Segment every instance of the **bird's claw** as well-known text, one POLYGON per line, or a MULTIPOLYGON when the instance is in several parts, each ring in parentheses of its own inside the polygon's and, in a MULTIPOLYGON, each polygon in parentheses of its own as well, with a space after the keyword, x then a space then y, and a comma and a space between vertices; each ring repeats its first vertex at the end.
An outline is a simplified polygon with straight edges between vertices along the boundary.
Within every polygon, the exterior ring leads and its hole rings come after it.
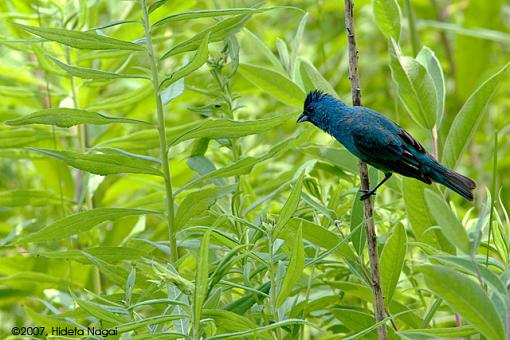
POLYGON ((362 193, 364 193, 360 196, 360 200, 362 201, 365 200, 371 196, 374 195, 376 195, 376 192, 369 190, 362 189, 358 190, 362 193))

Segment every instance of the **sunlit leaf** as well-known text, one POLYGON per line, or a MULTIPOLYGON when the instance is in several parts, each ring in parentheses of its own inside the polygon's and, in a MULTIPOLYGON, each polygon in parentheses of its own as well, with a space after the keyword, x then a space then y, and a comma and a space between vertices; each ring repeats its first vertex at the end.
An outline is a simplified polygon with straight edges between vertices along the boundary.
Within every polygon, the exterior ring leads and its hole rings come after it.
POLYGON ((399 40, 401 28, 400 17, 400 9, 397 1, 393 0, 372 0, 372 6, 375 19, 377 25, 380 31, 387 37, 391 37, 397 41, 399 40))
POLYGON ((381 280, 383 295, 386 303, 390 303, 399 280, 407 250, 407 237, 403 224, 398 224, 395 228, 391 236, 387 240, 382 251, 380 258, 380 262, 381 280))
POLYGON ((302 108, 305 97, 304 91, 297 85, 289 79, 279 73, 264 67, 246 64, 241 64, 239 67, 239 71, 242 76, 265 92, 286 104, 296 107, 302 108))
POLYGON ((489 339, 505 339, 505 330, 502 321, 499 316, 494 305, 481 287, 471 279, 452 269, 443 266, 433 265, 420 266, 420 271, 424 273, 427 286, 436 294, 444 300, 469 323, 489 339))
POLYGON ((295 235, 293 235, 294 240, 291 251, 289 263, 286 270, 284 278, 282 282, 280 290, 277 297, 276 304, 278 306, 282 305, 286 299, 291 294, 292 290, 296 284, 300 277, 304 268, 305 257, 302 236, 302 228, 303 227, 299 226, 295 235))
POLYGON ((464 151, 469 144, 485 115, 486 109, 501 80, 504 79, 510 62, 501 69, 476 89, 467 100, 459 112, 457 113, 448 133, 444 146, 442 161, 447 167, 452 168, 456 167, 464 151))
POLYGON ((468 236, 463 226, 451 210, 451 209, 443 198, 436 193, 426 188, 425 195, 426 203, 435 219, 441 228, 441 231, 448 240, 460 250, 466 254, 470 254, 470 248, 468 236))
POLYGON ((39 111, 26 115, 16 119, 6 121, 6 125, 18 126, 20 125, 35 124, 54 125, 60 127, 69 127, 80 124, 92 124, 99 125, 117 123, 153 125, 151 123, 134 119, 108 116, 95 112, 77 109, 65 108, 54 108, 39 111))
POLYGON ((116 220, 123 217, 159 213, 151 210, 112 208, 97 208, 72 215, 61 219, 43 228, 36 232, 23 237, 15 241, 15 243, 46 242, 60 240, 64 239, 72 235, 78 234, 91 229, 102 222, 116 220))
POLYGON ((83 154, 70 151, 61 151, 46 149, 41 149, 31 148, 31 150, 38 152, 50 157, 63 161, 67 164, 78 169, 92 173, 105 176, 106 175, 126 173, 140 173, 156 175, 162 175, 160 171, 155 167, 155 162, 147 160, 147 158, 140 157, 136 157, 137 155, 117 151, 113 150, 109 151, 105 150, 101 153, 83 154))
POLYGON ((432 129, 436 123, 437 101, 435 86, 432 78, 425 67, 415 59, 407 56, 402 55, 398 46, 392 38, 390 41, 390 54, 391 58, 390 65, 393 80, 398 92, 400 98, 407 111, 414 121, 424 128, 432 129))
POLYGON ((123 78, 143 78, 147 79, 147 76, 137 75, 123 74, 112 72, 103 71, 95 69, 89 68, 80 67, 66 64, 55 58, 51 56, 48 56, 51 60, 63 70, 70 75, 80 78, 86 79, 101 80, 123 78))
POLYGON ((70 30, 58 28, 50 28, 30 26, 18 24, 15 24, 16 27, 50 41, 54 41, 73 47, 81 49, 87 49, 102 50, 107 49, 128 50, 141 51, 145 49, 142 46, 129 42, 91 33, 70 30))

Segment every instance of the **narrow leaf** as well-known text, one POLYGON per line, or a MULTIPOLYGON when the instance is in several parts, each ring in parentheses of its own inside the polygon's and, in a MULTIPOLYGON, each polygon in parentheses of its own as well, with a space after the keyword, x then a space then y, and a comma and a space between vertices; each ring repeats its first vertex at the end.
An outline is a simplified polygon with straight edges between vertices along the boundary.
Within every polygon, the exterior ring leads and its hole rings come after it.
POLYGON ((87 79, 102 80, 106 79, 129 78, 143 78, 148 79, 146 76, 138 75, 121 74, 119 73, 103 71, 95 69, 89 68, 80 67, 66 64, 54 57, 48 56, 51 60, 67 73, 70 75, 80 78, 87 79))
POLYGON ((199 46, 197 51, 189 63, 173 73, 168 77, 163 80, 160 87, 163 87, 169 85, 186 76, 190 74, 199 68, 207 62, 208 56, 208 47, 210 32, 207 32, 199 46))
POLYGON ((201 313, 203 306, 205 296, 207 292, 208 280, 208 265, 209 243, 211 233, 209 229, 204 235, 201 242, 197 266, 195 280, 195 287, 193 299, 193 330, 198 333, 200 326, 201 313))
POLYGON ((495 307, 483 289, 471 279, 452 269, 442 266, 434 265, 421 266, 420 271, 424 273, 427 286, 437 295, 445 301, 468 322, 484 335, 487 339, 502 340, 506 339, 504 327, 495 307))
POLYGON ((59 220, 43 228, 36 232, 23 237, 15 241, 16 244, 34 242, 44 242, 60 240, 69 237, 69 236, 81 233, 91 229, 102 222, 109 221, 113 221, 123 217, 159 213, 159 212, 149 210, 133 209, 111 208, 97 208, 72 215, 59 220))
POLYGON ((286 270, 285 274, 276 302, 276 306, 281 306, 290 295, 294 286, 295 286, 301 275, 304 268, 305 257, 302 236, 302 229, 301 225, 297 228, 297 232, 294 236, 294 240, 290 257, 289 264, 286 270))
POLYGON ((251 17, 251 13, 246 15, 240 15, 220 21, 215 25, 204 30, 196 34, 191 38, 178 44, 162 56, 161 59, 165 59, 173 55, 189 51, 196 50, 203 40, 206 35, 210 34, 209 42, 216 42, 224 39, 224 37, 240 30, 251 17))
POLYGON ((437 120, 438 125, 441 122, 444 111, 445 99, 446 87, 444 75, 440 64, 438 59, 435 55, 433 51, 429 48, 425 46, 420 51, 417 56, 416 60, 422 64, 426 68, 432 79, 434 84, 437 100, 437 120))
POLYGON ((309 91, 317 89, 324 91, 334 96, 339 96, 331 85, 322 75, 315 67, 314 65, 307 60, 299 57, 300 63, 300 71, 301 75, 304 79, 304 82, 313 85, 305 90, 309 91))
POLYGON ((292 117, 296 114, 283 114, 281 115, 265 119, 237 121, 226 119, 211 119, 205 120, 194 127, 189 128, 183 133, 173 134, 169 142, 170 145, 175 145, 184 141, 197 138, 219 139, 228 138, 236 138, 240 137, 264 132, 288 121, 292 117))
POLYGON ((398 224, 392 234, 385 243, 380 259, 382 288, 385 301, 385 303, 390 304, 402 270, 407 249, 407 237, 403 224, 398 224))
POLYGON ((402 56, 399 48, 395 41, 391 38, 390 43, 390 57, 391 55, 390 65, 392 77, 402 103, 413 120, 424 128, 432 129, 436 123, 437 101, 436 93, 433 80, 425 67, 415 59, 407 56, 402 56))
POLYGON ((38 152, 50 157, 61 160, 72 167, 102 176, 114 174, 129 173, 136 173, 149 174, 161 176, 161 172, 155 168, 155 162, 148 160, 142 156, 138 157, 129 156, 126 152, 121 152, 113 150, 105 150, 101 153, 88 154, 84 154, 68 151, 59 151, 47 149, 30 148, 30 150, 38 152))
POLYGON ((170 15, 159 20, 153 24, 153 27, 156 27, 172 22, 201 18, 222 16, 226 16, 248 14, 252 14, 264 12, 274 8, 264 8, 260 9, 254 8, 226 8, 228 9, 204 10, 198 10, 179 13, 170 15))
POLYGON ((443 198, 438 194, 426 188, 425 193, 425 198, 430 211, 441 228, 442 232, 448 241, 455 245, 460 250, 466 254, 470 254, 470 248, 468 236, 463 226, 451 210, 451 209, 443 198))
POLYGON ((139 120, 119 117, 108 116, 95 112, 77 109, 65 108, 54 108, 39 111, 26 115, 16 119, 5 121, 7 125, 17 126, 21 125, 36 124, 52 125, 60 127, 69 127, 80 124, 92 124, 99 125, 117 123, 152 125, 151 123, 139 120))
POLYGON ((398 3, 394 0, 372 0, 372 8, 376 23, 380 31, 387 37, 391 37, 397 41, 399 40, 401 28, 400 17, 400 9, 398 3))
POLYGON ((288 221, 289 221, 296 210, 298 206, 300 199, 302 190, 302 186, 305 173, 304 170, 298 178, 291 192, 280 213, 278 220, 274 229, 274 238, 277 238, 286 225, 288 221))
POLYGON ((103 50, 107 49, 128 50, 141 51, 145 49, 142 46, 129 42, 91 33, 55 28, 47 28, 30 26, 18 24, 14 24, 16 27, 50 41, 55 41, 75 48, 84 49, 103 50))
POLYGON ((486 109, 501 80, 505 78, 506 72, 510 63, 508 63, 500 70, 492 76, 472 93, 456 116, 450 128, 444 146, 442 162, 449 168, 455 168, 462 154, 474 135, 485 115, 486 109))
POLYGON ((279 73, 264 67, 246 64, 241 64, 239 67, 240 74, 245 78, 263 91, 269 94, 284 103, 295 107, 302 108, 305 97, 304 91, 297 85, 289 79, 279 73))

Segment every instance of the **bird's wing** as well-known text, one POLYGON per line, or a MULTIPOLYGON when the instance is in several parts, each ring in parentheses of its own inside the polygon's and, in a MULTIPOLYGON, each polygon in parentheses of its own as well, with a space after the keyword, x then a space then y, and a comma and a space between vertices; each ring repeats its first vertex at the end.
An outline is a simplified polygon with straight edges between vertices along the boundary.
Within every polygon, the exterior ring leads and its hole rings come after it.
POLYGON ((416 145, 416 149, 422 152, 423 147, 408 134, 403 129, 404 137, 380 126, 376 125, 366 125, 362 126, 358 126, 352 131, 353 142, 359 152, 363 155, 362 159, 376 166, 379 166, 406 176, 417 178, 429 184, 431 179, 426 178, 421 170, 419 161, 416 157, 405 145, 413 141, 416 145))
POLYGON ((353 143, 362 155, 365 156, 365 160, 369 161, 371 160, 375 162, 380 161, 392 161, 399 160, 403 153, 403 149, 401 141, 392 133, 383 128, 383 127, 371 125, 362 125, 364 126, 357 125, 352 131, 353 143))

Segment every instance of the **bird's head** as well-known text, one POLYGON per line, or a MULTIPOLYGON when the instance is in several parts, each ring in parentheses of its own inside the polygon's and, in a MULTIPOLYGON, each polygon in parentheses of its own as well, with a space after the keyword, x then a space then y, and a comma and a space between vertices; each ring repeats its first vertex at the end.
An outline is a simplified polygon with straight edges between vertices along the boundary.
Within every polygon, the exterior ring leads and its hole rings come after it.
POLYGON ((314 90, 309 92, 304 102, 304 109, 297 121, 299 123, 308 121, 320 128, 327 130, 331 117, 340 106, 345 106, 342 102, 330 95, 319 90, 314 90))

